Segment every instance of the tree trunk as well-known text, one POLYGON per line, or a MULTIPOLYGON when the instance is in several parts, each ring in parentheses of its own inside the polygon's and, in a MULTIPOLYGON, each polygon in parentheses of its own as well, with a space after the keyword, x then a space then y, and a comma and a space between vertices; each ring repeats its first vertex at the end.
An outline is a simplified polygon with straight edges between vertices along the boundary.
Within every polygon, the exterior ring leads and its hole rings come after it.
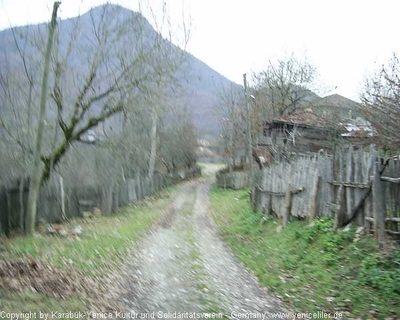
POLYGON ((229 160, 228 167, 229 173, 232 173, 234 169, 235 165, 235 161, 234 144, 233 140, 234 130, 233 123, 232 121, 229 137, 229 147, 228 145, 229 155, 230 159, 229 160))
POLYGON ((62 219, 63 221, 67 220, 65 206, 65 192, 64 187, 63 178, 60 174, 59 178, 60 188, 60 193, 61 209, 62 219))
POLYGON ((57 12, 60 2, 54 2, 52 15, 46 48, 44 66, 41 88, 40 99, 40 105, 36 143, 34 151, 34 158, 32 170, 32 174, 30 182, 25 229, 25 233, 28 235, 33 235, 35 229, 35 225, 37 210, 37 206, 43 171, 43 167, 41 164, 41 152, 43 135, 47 96, 48 92, 47 88, 48 86, 48 79, 50 68, 50 64, 53 41, 56 26, 57 12))
POLYGON ((22 177, 19 184, 19 196, 20 208, 20 212, 19 223, 21 231, 24 232, 24 217, 25 213, 24 206, 24 191, 25 187, 24 182, 24 177, 22 177))
POLYGON ((7 237, 8 214, 8 207, 6 197, 6 192, 5 188, 3 189, 0 185, 0 202, 6 204, 6 205, 5 209, 3 206, 1 213, 0 214, 0 235, 3 231, 7 237))
POLYGON ((151 115, 151 119, 152 123, 150 135, 151 141, 151 148, 150 152, 149 167, 148 176, 151 180, 153 178, 157 153, 157 122, 158 118, 157 113, 156 106, 153 105, 151 115))

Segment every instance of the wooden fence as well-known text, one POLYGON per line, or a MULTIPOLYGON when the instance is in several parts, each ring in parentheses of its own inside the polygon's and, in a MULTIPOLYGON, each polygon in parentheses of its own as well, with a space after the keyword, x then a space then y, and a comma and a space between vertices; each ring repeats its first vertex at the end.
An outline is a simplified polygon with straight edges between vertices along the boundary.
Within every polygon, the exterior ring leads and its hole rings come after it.
MULTIPOLYGON (((37 221, 41 220, 51 223, 58 222, 75 217, 82 217, 84 211, 91 211, 96 207, 100 209, 104 215, 109 215, 116 211, 119 207, 125 206, 136 201, 158 192, 164 187, 183 180, 200 175, 199 169, 184 170, 173 174, 165 175, 157 174, 151 179, 138 173, 135 177, 128 178, 121 181, 111 181, 106 184, 90 185, 77 185, 73 182, 56 175, 41 189, 38 204, 38 210, 37 221)), ((11 229, 23 228, 22 222, 26 211, 28 196, 27 182, 25 188, 21 188, 18 182, 13 187, 0 187, 0 229, 7 233, 11 229)))
POLYGON ((256 175, 253 191, 255 195, 253 205, 254 209, 261 210, 267 214, 274 214, 282 219, 283 226, 287 224, 290 218, 307 218, 311 220, 317 216, 327 216, 335 218, 335 229, 339 228, 351 222, 375 231, 377 237, 382 240, 385 232, 381 230, 394 235, 399 235, 398 224, 400 220, 400 195, 399 191, 400 163, 399 157, 384 159, 379 156, 373 145, 367 153, 361 149, 355 150, 351 147, 336 150, 333 155, 321 154, 298 155, 292 159, 273 164, 256 175))

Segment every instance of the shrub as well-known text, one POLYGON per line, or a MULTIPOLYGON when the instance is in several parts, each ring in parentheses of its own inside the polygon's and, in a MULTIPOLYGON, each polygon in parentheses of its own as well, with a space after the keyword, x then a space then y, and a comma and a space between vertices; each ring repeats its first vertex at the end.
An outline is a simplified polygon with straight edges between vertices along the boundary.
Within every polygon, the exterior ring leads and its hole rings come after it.
POLYGON ((384 258, 377 254, 370 254, 362 261, 359 274, 359 282, 364 285, 367 285, 381 291, 384 295, 389 296, 393 294, 393 293, 400 294, 400 249, 396 249, 389 258, 384 258))
POLYGON ((332 266, 337 264, 338 260, 336 255, 344 246, 352 241, 354 232, 350 231, 341 231, 337 233, 333 232, 333 227, 334 223, 333 219, 326 217, 322 217, 322 218, 315 220, 313 224, 304 228, 303 230, 297 231, 296 236, 304 240, 310 244, 314 242, 318 239, 320 243, 325 254, 322 256, 322 260, 324 261, 327 266, 332 266))

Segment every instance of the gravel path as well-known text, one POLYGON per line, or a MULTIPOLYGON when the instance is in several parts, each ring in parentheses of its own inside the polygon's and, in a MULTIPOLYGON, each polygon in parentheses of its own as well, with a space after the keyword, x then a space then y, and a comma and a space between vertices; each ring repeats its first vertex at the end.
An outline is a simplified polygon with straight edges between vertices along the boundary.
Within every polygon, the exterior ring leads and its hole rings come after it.
POLYGON ((125 285, 127 293, 124 300, 130 310, 135 312, 137 318, 143 318, 151 313, 154 318, 166 318, 168 312, 177 312, 169 318, 188 312, 205 313, 223 313, 225 318, 234 318, 234 315, 264 314, 283 311, 278 301, 267 294, 266 290, 259 285, 255 277, 241 264, 228 247, 219 237, 209 209, 208 183, 198 181, 183 184, 179 194, 167 209, 162 219, 148 236, 140 243, 127 267, 128 280, 125 285))

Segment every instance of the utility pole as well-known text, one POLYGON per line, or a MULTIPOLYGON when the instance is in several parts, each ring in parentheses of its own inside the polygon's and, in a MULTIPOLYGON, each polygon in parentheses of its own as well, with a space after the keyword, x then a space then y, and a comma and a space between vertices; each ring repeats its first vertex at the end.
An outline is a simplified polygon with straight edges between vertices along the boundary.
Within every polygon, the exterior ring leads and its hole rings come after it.
POLYGON ((247 137, 248 149, 249 171, 249 181, 251 196, 251 200, 255 199, 254 198, 253 189, 252 191, 253 185, 253 175, 252 146, 251 125, 250 113, 249 92, 248 94, 247 78, 246 73, 243 74, 244 90, 246 104, 247 124, 247 137))

